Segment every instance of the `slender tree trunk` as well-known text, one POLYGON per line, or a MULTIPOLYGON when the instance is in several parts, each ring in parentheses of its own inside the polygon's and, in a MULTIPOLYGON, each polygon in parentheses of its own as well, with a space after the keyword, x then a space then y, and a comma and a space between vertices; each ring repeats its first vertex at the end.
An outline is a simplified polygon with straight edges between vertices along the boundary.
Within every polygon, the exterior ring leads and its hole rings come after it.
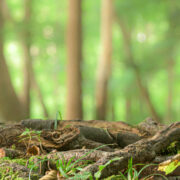
POLYGON ((144 85, 143 84, 140 74, 136 69, 137 72, 135 72, 137 80, 137 84, 142 95, 142 96, 144 99, 146 103, 150 113, 151 113, 152 116, 155 121, 160 122, 161 122, 161 119, 157 112, 156 113, 155 107, 154 107, 150 97, 149 94, 147 87, 144 85))
POLYGON ((169 10, 169 14, 168 18, 169 22, 169 28, 167 32, 167 36, 166 39, 168 39, 170 43, 168 45, 167 50, 166 48, 168 60, 167 61, 167 77, 168 75, 167 84, 168 88, 167 103, 167 111, 166 117, 165 119, 167 123, 170 123, 172 120, 172 106, 173 102, 174 78, 174 73, 175 59, 174 55, 176 50, 177 45, 179 42, 180 35, 176 32, 180 29, 179 17, 180 13, 179 1, 175 0, 175 1, 168 0, 169 6, 168 5, 169 10), (176 17, 178 18, 174 18, 175 17, 176 17))
POLYGON ((111 102, 111 121, 116 121, 116 117, 115 108, 115 98, 114 101, 111 102))
POLYGON ((49 117, 49 115, 45 104, 41 90, 34 75, 34 73, 31 69, 32 74, 31 72, 31 88, 32 86, 35 90, 39 99, 40 103, 42 107, 44 116, 47 118, 49 117))
MULTIPOLYGON (((39 100, 43 110, 45 118, 46 117, 48 117, 48 112, 43 99, 42 93, 36 79, 34 74, 33 67, 32 58, 30 54, 31 38, 31 34, 30 29, 31 25, 30 23, 31 13, 32 1, 34 0, 26 0, 24 1, 25 5, 25 15, 24 20, 23 22, 25 26, 19 34, 20 39, 24 53, 24 68, 23 66, 24 74, 24 83, 23 94, 21 97, 21 103, 23 104, 24 110, 25 115, 26 113, 26 118, 30 116, 30 93, 31 87, 33 87, 37 93, 39 100)), ((4 9, 3 13, 6 19, 8 19, 15 27, 16 25, 16 23, 10 13, 7 5, 5 1, 3 0, 3 9, 4 9)))
POLYGON ((126 117, 125 118, 127 123, 130 122, 131 118, 131 97, 127 96, 126 95, 126 100, 125 104, 126 108, 126 115, 125 113, 126 117))
POLYGON ((69 0, 69 7, 68 11, 69 15, 68 20, 67 41, 67 56, 68 60, 67 67, 67 98, 66 115, 66 119, 82 119, 83 117, 82 104, 82 79, 81 74, 82 54, 82 31, 81 4, 81 0, 69 0))
POLYGON ((29 118, 30 116, 30 98, 31 80, 31 73, 32 61, 30 53, 31 36, 30 27, 31 9, 31 0, 24 0, 25 10, 24 25, 22 32, 20 35, 21 36, 22 46, 24 54, 24 82, 23 95, 22 99, 25 109, 26 114, 29 118))
POLYGON ((167 82, 167 88, 168 90, 166 112, 167 112, 166 117, 165 119, 167 123, 172 121, 172 108, 173 94, 174 76, 174 67, 175 63, 174 54, 176 47, 176 45, 179 41, 179 37, 177 37, 177 29, 179 29, 179 23, 180 25, 178 18, 180 14, 179 13, 179 9, 180 11, 178 4, 179 2, 175 0, 176 1, 170 1, 170 0, 168 1, 169 5, 168 7, 169 9, 168 19, 169 21, 169 28, 166 35, 166 40, 167 38, 170 42, 166 50, 168 59, 167 60, 167 77, 168 75, 167 82), (173 18, 176 17, 177 15, 177 18, 173 18))
MULTIPOLYGON (((20 102, 14 89, 12 84, 6 63, 5 57, 4 54, 4 50, 3 41, 4 43, 3 35, 4 21, 1 6, 0 7, 0 112, 2 119, 2 121, 18 121, 26 117, 24 111, 24 109, 20 102)), ((0 0, 0 5, 2 2, 2 0, 0 0)))
POLYGON ((122 32, 124 44, 124 48, 127 60, 129 64, 134 70, 134 71, 136 78, 137 84, 142 95, 142 96, 146 103, 149 110, 149 111, 154 119, 155 120, 158 122, 162 121, 161 120, 160 116, 159 116, 154 107, 150 97, 149 94, 148 90, 144 84, 143 83, 140 73, 139 69, 136 64, 134 59, 131 47, 131 34, 130 32, 124 23, 120 18, 119 19, 115 13, 115 17, 117 22, 120 26, 122 32))
POLYGON ((24 1, 25 5, 25 13, 24 22, 25 28, 24 26, 22 34, 20 34, 22 41, 22 47, 24 51, 24 86, 23 103, 26 109, 26 112, 27 116, 30 116, 30 92, 32 87, 34 88, 38 96, 40 103, 42 107, 43 111, 45 117, 48 117, 48 112, 43 99, 42 93, 36 79, 34 74, 33 67, 32 58, 30 53, 31 39, 32 38, 30 29, 31 27, 31 20, 32 4, 32 0, 26 0, 24 1))
POLYGON ((107 109, 108 91, 108 83, 110 76, 111 72, 112 56, 112 13, 113 1, 111 0, 102 0, 101 20, 101 45, 102 49, 101 56, 99 62, 97 71, 98 71, 97 77, 96 90, 96 118, 98 119, 105 120, 106 116, 107 109))
POLYGON ((172 118, 172 109, 173 93, 174 75, 174 61, 171 57, 168 61, 167 69, 168 79, 167 84, 168 82, 168 89, 167 104, 167 111, 166 118, 166 122, 171 122, 172 118))

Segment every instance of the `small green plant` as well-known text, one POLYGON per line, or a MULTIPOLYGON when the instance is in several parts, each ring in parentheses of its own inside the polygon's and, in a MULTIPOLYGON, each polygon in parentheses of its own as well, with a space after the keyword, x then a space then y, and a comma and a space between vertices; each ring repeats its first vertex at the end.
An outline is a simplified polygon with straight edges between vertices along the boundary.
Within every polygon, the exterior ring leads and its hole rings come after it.
POLYGON ((66 178, 71 179, 71 177, 74 179, 88 179, 91 175, 90 173, 86 172, 85 172, 82 174, 77 174, 77 172, 82 171, 83 167, 87 166, 91 161, 79 160, 79 159, 74 162, 73 162, 75 158, 75 156, 71 157, 67 162, 62 154, 62 159, 59 159, 56 164, 56 166, 58 170, 59 171, 61 176, 66 178), (83 164, 78 164, 81 162, 83 162, 83 164))
POLYGON ((40 159, 39 162, 35 163, 36 160, 35 159, 39 158, 36 156, 31 156, 28 161, 27 166, 29 169, 37 170, 38 168, 38 163, 42 162, 41 161, 40 159))
POLYGON ((19 136, 24 136, 28 135, 29 139, 32 139, 32 137, 36 137, 40 138, 41 132, 42 131, 29 130, 31 129, 26 128, 25 131, 19 136), (36 134, 34 136, 30 135, 32 134, 36 134))
MULTIPOLYGON (((155 164, 150 164, 144 166, 144 168, 143 166, 139 172, 133 167, 133 163, 132 156, 131 158, 128 162, 128 168, 126 172, 124 173, 127 175, 125 175, 120 172, 120 178, 123 180, 138 180, 140 175, 144 169, 145 169, 150 166, 157 165, 155 164)), ((160 174, 151 174, 147 176, 144 178, 144 180, 148 178, 149 177, 156 175, 157 176, 161 176, 165 179, 167 179, 166 177, 160 174)), ((144 165, 142 164, 136 164, 136 166, 139 165, 144 165)))
POLYGON ((39 156, 40 157, 34 156, 33 156, 29 159, 28 164, 28 168, 30 169, 29 174, 29 180, 31 180, 31 175, 33 170, 37 171, 39 167, 39 165, 38 164, 48 161, 47 157, 43 157, 43 158, 39 156), (39 159, 37 162, 37 157, 39 159))
POLYGON ((3 167, 0 171, 0 179, 4 180, 8 179, 9 180, 22 180, 22 178, 20 178, 18 174, 20 173, 17 171, 15 173, 11 167, 5 167, 7 166, 3 167))
POLYGON ((91 161, 83 160, 83 158, 87 156, 93 152, 94 151, 108 145, 107 143, 107 145, 103 145, 91 150, 85 154, 75 161, 75 157, 70 158, 67 162, 62 154, 62 159, 59 159, 56 164, 56 166, 59 171, 61 175, 62 176, 69 179, 78 180, 85 180, 87 179, 92 180, 93 178, 90 172, 82 172, 83 171, 83 167, 87 166, 89 163, 93 163, 91 161), (82 173, 80 174, 76 172, 80 172, 82 173), (84 163, 82 164, 80 166, 80 163, 84 163), (71 177, 72 176, 74 177, 71 177))
POLYGON ((13 159, 12 159, 8 157, 3 157, 1 158, 0 159, 0 164, 4 162, 5 161, 9 162, 10 163, 16 163, 20 165, 25 166, 26 164, 26 162, 27 160, 21 158, 13 159))
POLYGON ((59 110, 56 114, 56 117, 54 125, 54 129, 57 129, 57 125, 58 123, 57 122, 62 120, 62 115, 60 111, 59 110), (60 119, 58 121, 58 115, 60 119))
POLYGON ((37 138, 41 145, 40 134, 41 136, 41 131, 29 130, 31 129, 26 128, 24 132, 19 136, 24 138, 21 138, 20 142, 26 139, 29 139, 28 146, 29 148, 29 145, 33 137, 37 138), (27 136, 28 137, 23 137, 23 136, 27 136))
POLYGON ((101 177, 102 170, 106 167, 113 162, 121 159, 120 157, 116 157, 118 158, 114 158, 110 160, 104 165, 101 165, 100 164, 99 169, 94 175, 96 179, 97 180, 101 177))

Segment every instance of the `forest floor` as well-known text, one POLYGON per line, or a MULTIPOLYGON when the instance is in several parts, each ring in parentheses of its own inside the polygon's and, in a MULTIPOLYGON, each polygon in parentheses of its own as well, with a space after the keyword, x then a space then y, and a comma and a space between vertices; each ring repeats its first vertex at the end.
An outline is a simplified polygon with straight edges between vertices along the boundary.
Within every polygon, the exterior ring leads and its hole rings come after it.
POLYGON ((115 180, 121 179, 125 180, 152 179, 180 179, 180 155, 178 154, 180 147, 180 122, 174 123, 168 126, 157 123, 148 117, 145 121, 135 126, 122 122, 114 122, 95 120, 88 121, 76 120, 52 120, 30 119, 24 120, 17 124, 13 124, 9 125, 1 124, 0 129, 0 179, 16 179, 20 180, 29 179, 51 180, 62 179, 98 179, 115 180))

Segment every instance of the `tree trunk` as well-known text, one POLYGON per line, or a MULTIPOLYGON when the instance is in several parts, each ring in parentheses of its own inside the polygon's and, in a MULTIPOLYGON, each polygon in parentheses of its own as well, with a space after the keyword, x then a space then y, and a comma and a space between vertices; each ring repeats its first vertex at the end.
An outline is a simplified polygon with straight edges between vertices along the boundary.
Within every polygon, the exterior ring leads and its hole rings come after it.
MULTIPOLYGON (((26 118, 24 111, 24 109, 20 102, 14 89, 11 81, 6 62, 4 54, 4 48, 3 41, 4 43, 3 36, 4 38, 3 33, 4 21, 1 6, 0 7, 0 112, 2 119, 2 121, 18 121, 22 119, 26 118)), ((0 4, 2 3, 1 0, 0 0, 0 4)))
POLYGON ((131 47, 131 34, 128 30, 128 29, 122 20, 115 14, 115 17, 117 22, 120 26, 122 32, 124 44, 124 47, 126 58, 129 64, 134 70, 134 71, 136 78, 137 84, 142 95, 142 96, 146 103, 149 110, 149 111, 154 119, 158 122, 162 121, 161 120, 161 119, 155 109, 155 108, 152 103, 151 99, 149 95, 148 89, 146 87, 143 83, 140 73, 139 69, 136 64, 134 59, 131 47))
POLYGON ((102 0, 101 20, 101 42, 102 50, 101 55, 98 66, 97 72, 98 72, 97 76, 96 91, 96 115, 97 119, 105 120, 106 116, 107 107, 108 91, 108 83, 110 76, 111 71, 111 67, 112 61, 111 63, 112 55, 112 11, 113 1, 111 0, 102 0))
POLYGON ((129 123, 131 120, 131 101, 132 101, 130 96, 126 95, 125 103, 126 111, 125 117, 126 116, 125 118, 127 123, 129 123))
POLYGON ((67 41, 67 56, 68 60, 67 67, 67 98, 66 115, 66 119, 81 119, 83 118, 82 105, 82 89, 81 85, 82 81, 81 73, 82 55, 82 35, 81 14, 81 0, 69 0, 69 16, 68 20, 67 41))
POLYGON ((45 104, 41 90, 37 81, 34 74, 33 69, 32 67, 31 72, 31 87, 35 89, 36 92, 39 99, 40 104, 41 104, 44 116, 44 117, 48 118, 49 116, 49 114, 47 108, 45 104))
POLYGON ((172 121, 172 108, 173 92, 173 85, 174 69, 174 61, 171 57, 168 61, 167 69, 168 79, 167 84, 168 82, 168 89, 167 104, 167 111, 166 118, 166 122, 168 122, 168 123, 172 121))
POLYGON ((177 46, 177 45, 179 42, 179 38, 180 36, 176 33, 180 28, 179 18, 180 13, 180 9, 178 5, 179 2, 177 1, 170 1, 170 0, 168 1, 169 5, 168 7, 169 9, 168 19, 169 21, 169 28, 167 32, 167 36, 166 39, 168 39, 170 43, 168 43, 168 46, 166 50, 168 59, 167 62, 167 77, 168 75, 167 84, 168 89, 167 102, 167 107, 166 122, 169 123, 172 121, 172 112, 173 96, 173 92, 174 86, 173 88, 174 82, 174 76, 175 58, 175 54, 177 46), (176 17, 178 18, 174 18, 175 17, 176 17))
POLYGON ((24 25, 22 32, 20 35, 21 36, 22 46, 24 54, 24 82, 23 95, 22 100, 25 108, 25 112, 28 118, 29 116, 30 118, 30 98, 31 80, 31 73, 32 61, 30 53, 31 36, 30 27, 31 9, 31 0, 25 0, 25 10, 24 25))

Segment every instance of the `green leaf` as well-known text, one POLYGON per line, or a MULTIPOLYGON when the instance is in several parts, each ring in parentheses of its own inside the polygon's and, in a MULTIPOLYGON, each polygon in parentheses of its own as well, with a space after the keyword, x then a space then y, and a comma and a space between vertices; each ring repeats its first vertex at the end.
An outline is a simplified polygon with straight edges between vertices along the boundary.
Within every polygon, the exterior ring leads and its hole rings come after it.
POLYGON ((60 172, 63 177, 68 178, 69 178, 69 177, 66 172, 65 172, 61 166, 60 165, 59 170, 60 172))
POLYGON ((96 179, 96 180, 100 178, 101 174, 101 171, 97 171, 94 175, 94 176, 96 179))
POLYGON ((146 165, 142 168, 141 169, 138 174, 138 177, 140 175, 143 170, 150 166, 158 166, 155 164, 149 164, 147 165, 146 165))
POLYGON ((99 168, 100 172, 101 171, 107 166, 105 165, 100 165, 99 168))
POLYGON ((180 166, 180 161, 178 162, 174 161, 170 163, 165 169, 166 176, 167 175, 171 173, 179 166, 180 166))
POLYGON ((123 174, 121 173, 123 172, 119 172, 120 174, 120 178, 124 179, 122 180, 127 180, 126 176, 123 174))
POLYGON ((71 162, 75 159, 75 156, 74 156, 70 158, 67 164, 67 167, 70 167, 71 162))

